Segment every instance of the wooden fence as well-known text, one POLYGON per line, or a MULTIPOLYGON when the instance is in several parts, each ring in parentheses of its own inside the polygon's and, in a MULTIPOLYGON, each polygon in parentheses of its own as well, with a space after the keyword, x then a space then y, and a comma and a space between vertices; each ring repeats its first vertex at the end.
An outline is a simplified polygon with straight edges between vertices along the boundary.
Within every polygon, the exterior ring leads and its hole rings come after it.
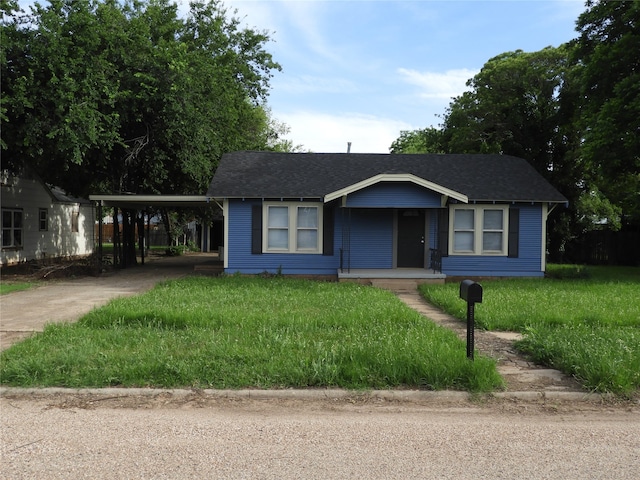
POLYGON ((571 244, 567 251, 567 256, 570 261, 574 263, 597 265, 611 265, 640 266, 640 231, 616 231, 602 230, 588 232, 571 244))
MULTIPOLYGON (((164 246, 168 245, 168 237, 163 226, 151 225, 152 226, 145 225, 145 236, 148 246, 164 246)), ((102 235, 103 243, 110 244, 108 243, 113 243, 115 235, 114 234, 114 224, 102 224, 102 235)), ((95 226, 95 239, 99 240, 100 227, 97 223, 95 226)), ((136 224, 135 229, 135 234, 136 242, 139 234, 138 226, 136 224)), ((120 235, 122 235, 122 225, 119 225, 120 229, 120 235)))

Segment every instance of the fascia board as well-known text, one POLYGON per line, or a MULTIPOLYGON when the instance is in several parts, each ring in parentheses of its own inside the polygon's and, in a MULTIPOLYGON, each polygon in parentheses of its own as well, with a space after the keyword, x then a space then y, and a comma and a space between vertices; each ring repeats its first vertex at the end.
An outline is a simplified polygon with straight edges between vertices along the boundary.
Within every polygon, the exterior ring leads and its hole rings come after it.
POLYGON ((92 201, 102 202, 107 206, 131 206, 135 207, 146 206, 179 206, 209 204, 211 197, 199 195, 137 195, 133 194, 129 195, 124 195, 90 195, 89 198, 92 201))
POLYGON ((465 195, 424 179, 411 174, 379 174, 328 194, 324 198, 324 202, 327 203, 341 197, 376 184, 382 182, 410 182, 457 200, 463 203, 468 203, 468 197, 465 195))

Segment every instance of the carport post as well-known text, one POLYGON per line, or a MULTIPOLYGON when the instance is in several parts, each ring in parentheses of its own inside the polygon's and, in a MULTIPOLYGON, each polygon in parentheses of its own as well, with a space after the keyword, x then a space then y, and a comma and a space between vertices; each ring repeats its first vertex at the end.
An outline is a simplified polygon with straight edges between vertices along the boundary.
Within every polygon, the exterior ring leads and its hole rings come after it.
POLYGON ((103 204, 101 200, 98 203, 98 218, 99 222, 98 243, 98 254, 99 266, 102 270, 103 262, 103 208, 103 204))
POLYGON ((136 221, 138 232, 138 241, 140 250, 141 260, 141 264, 144 265, 145 261, 145 235, 144 233, 145 223, 144 221, 145 213, 144 209, 141 213, 141 217, 136 217, 136 221))

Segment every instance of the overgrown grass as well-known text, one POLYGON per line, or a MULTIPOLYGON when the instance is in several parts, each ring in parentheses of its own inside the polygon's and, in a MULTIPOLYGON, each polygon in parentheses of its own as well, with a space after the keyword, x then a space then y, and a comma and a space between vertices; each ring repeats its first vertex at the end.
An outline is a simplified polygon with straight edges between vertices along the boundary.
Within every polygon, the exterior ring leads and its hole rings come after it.
MULTIPOLYGON (((557 368, 578 378, 586 388, 594 391, 630 394, 640 388, 640 268, 602 267, 551 266, 547 279, 509 279, 483 282, 483 302, 476 305, 475 316, 478 327, 490 330, 509 330, 521 332, 526 336, 517 346, 542 364, 557 368)), ((463 320, 466 315, 466 305, 459 297, 459 284, 448 284, 440 286, 426 285, 420 288, 425 298, 463 320)))
POLYGON ((24 290, 31 288, 33 285, 33 283, 27 282, 8 282, 2 281, 4 282, 0 282, 0 295, 4 295, 12 292, 24 290))
POLYGON ((478 392, 490 391, 503 386, 493 360, 479 355, 474 363, 467 359, 465 345, 452 332, 437 326, 402 303, 390 292, 358 285, 325 283, 278 278, 245 278, 232 276, 219 278, 190 278, 165 283, 140 296, 116 300, 90 313, 74 324, 50 325, 41 333, 1 353, 0 380, 4 385, 85 387, 124 386, 231 388, 341 387, 351 389, 389 388, 460 389, 478 392))

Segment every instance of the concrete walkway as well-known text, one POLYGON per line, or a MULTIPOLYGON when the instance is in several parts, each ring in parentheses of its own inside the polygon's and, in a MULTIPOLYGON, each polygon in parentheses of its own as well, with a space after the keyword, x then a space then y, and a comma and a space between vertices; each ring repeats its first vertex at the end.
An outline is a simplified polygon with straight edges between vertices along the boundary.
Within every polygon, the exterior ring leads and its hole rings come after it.
MULTIPOLYGON (((496 358, 498 371, 505 380, 507 391, 534 391, 547 396, 552 392, 578 392, 583 391, 579 383, 572 378, 557 370, 541 367, 530 360, 514 348, 514 342, 521 338, 520 334, 513 332, 491 332, 476 329, 474 333, 476 352, 496 358)), ((395 292, 400 299, 409 306, 436 323, 455 332, 462 340, 466 341, 466 323, 444 312, 425 301, 423 297, 415 289, 395 292)))

